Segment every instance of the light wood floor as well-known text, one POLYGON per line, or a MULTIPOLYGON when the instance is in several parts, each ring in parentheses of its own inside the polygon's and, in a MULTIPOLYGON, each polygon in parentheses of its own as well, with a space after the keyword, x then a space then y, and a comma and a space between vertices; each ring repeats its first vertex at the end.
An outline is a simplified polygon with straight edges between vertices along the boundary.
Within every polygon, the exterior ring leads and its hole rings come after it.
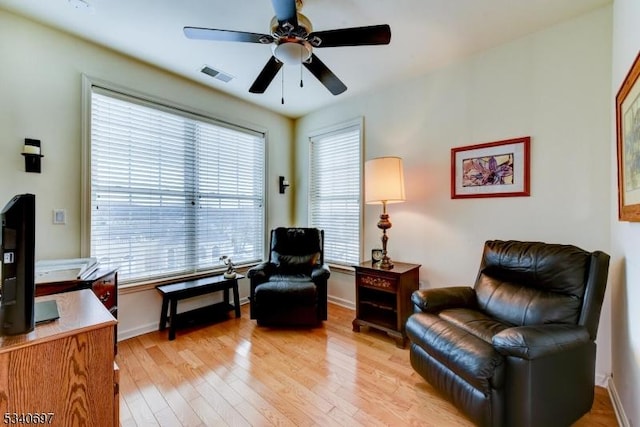
MULTIPOLYGON (((322 328, 307 330, 280 330, 257 327, 254 321, 248 320, 248 306, 243 306, 241 319, 232 318, 218 324, 178 332, 175 341, 168 341, 166 332, 156 332, 119 342, 117 360, 120 367, 120 420, 122 426, 250 426, 330 426, 334 425, 355 426, 468 426, 472 425, 454 407, 444 400, 410 367, 408 349, 398 349, 386 335, 364 328, 362 333, 351 332, 354 311, 330 304, 329 319, 322 328)), ((596 386, 596 400, 592 411, 577 422, 576 426, 617 426, 616 419, 606 390, 596 386)))

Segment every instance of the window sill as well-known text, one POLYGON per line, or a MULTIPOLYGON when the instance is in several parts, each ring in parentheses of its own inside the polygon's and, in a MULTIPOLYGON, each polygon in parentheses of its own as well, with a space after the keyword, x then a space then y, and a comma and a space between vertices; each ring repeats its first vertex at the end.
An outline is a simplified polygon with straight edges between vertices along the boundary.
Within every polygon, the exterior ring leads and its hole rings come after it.
POLYGON ((328 264, 331 270, 334 270, 341 273, 348 274, 355 274, 355 270, 354 267, 340 264, 332 264, 330 263, 328 264))
MULTIPOLYGON (((151 289, 155 289, 158 285, 162 285, 166 284, 175 283, 220 275, 224 273, 227 270, 223 268, 198 273, 196 274, 186 275, 175 277, 162 278, 158 279, 120 284, 118 287, 118 294, 123 295, 147 291, 151 289)), ((246 275, 247 270, 258 264, 256 263, 236 266, 236 272, 246 275)))

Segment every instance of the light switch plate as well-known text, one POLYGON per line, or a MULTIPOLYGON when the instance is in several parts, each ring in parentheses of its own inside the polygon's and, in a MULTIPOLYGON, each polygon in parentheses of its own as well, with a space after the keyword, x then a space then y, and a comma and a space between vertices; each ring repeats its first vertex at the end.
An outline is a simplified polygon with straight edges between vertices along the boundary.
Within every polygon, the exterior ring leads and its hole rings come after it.
POLYGON ((10 264, 14 263, 14 253, 12 252, 5 252, 3 256, 3 263, 6 264, 10 264))
POLYGON ((63 209, 54 209, 53 212, 53 224, 60 225, 62 225, 66 224, 66 211, 63 209))

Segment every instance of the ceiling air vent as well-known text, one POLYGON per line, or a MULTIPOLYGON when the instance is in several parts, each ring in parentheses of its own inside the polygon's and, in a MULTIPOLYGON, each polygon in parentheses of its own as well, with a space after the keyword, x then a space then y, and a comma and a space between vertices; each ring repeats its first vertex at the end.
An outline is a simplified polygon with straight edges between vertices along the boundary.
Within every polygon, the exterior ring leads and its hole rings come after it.
POLYGON ((233 79, 233 76, 230 75, 205 65, 201 70, 201 72, 222 81, 226 83, 233 79))

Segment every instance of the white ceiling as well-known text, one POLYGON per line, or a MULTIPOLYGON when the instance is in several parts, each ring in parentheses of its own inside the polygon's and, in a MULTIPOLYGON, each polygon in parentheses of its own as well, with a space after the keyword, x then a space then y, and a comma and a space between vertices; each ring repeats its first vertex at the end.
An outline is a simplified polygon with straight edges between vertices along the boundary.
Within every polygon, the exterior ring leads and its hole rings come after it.
POLYGON ((315 49, 314 53, 347 85, 348 91, 333 97, 305 68, 303 72, 304 88, 299 87, 301 66, 284 66, 264 94, 250 94, 248 89, 271 55, 270 46, 246 43, 191 40, 184 37, 183 26, 194 26, 269 34, 269 22, 274 15, 271 0, 0 0, 0 7, 50 25, 246 100, 291 117, 296 117, 351 96, 403 79, 423 74, 429 70, 611 3, 612 0, 305 0, 302 11, 312 22, 314 31, 381 24, 389 24, 391 28, 391 44, 384 46, 367 46, 315 49), (204 64, 234 76, 227 84, 199 72, 204 64), (281 104, 282 70, 284 70, 284 105, 281 104))

